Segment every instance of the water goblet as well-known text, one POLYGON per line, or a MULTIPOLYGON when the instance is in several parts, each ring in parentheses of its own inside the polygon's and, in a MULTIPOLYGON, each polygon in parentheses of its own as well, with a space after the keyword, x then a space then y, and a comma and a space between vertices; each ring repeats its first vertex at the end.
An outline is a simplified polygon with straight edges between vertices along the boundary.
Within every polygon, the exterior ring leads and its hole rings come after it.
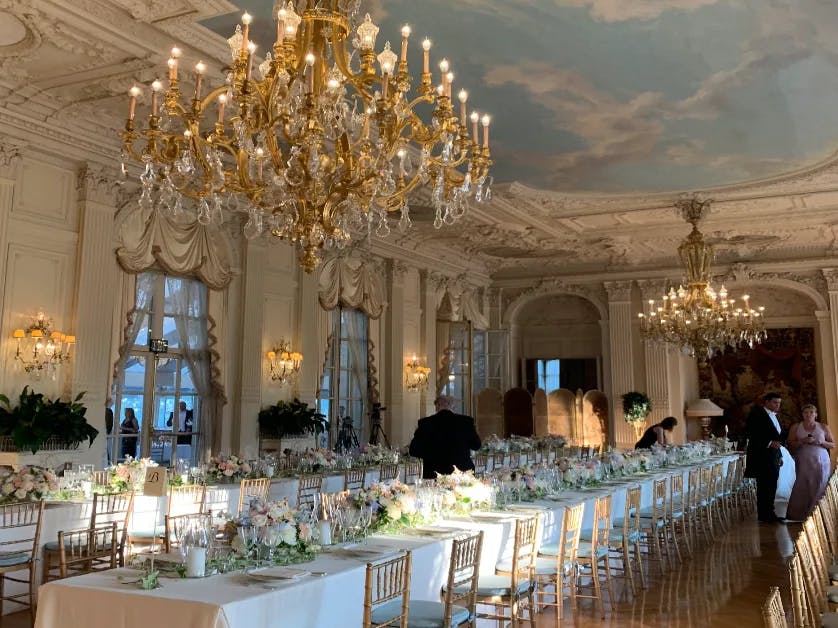
POLYGON ((249 560, 257 544, 259 531, 258 527, 251 525, 242 525, 238 527, 238 534, 245 551, 245 557, 249 560))

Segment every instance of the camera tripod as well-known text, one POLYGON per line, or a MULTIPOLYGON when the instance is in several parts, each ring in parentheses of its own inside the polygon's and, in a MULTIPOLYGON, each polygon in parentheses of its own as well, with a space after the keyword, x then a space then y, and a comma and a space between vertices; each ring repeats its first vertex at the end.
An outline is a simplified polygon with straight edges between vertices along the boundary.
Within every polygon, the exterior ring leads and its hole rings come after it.
POLYGON ((347 421, 345 419, 339 431, 337 441, 337 450, 341 452, 349 450, 353 447, 358 448, 359 446, 359 442, 357 434, 354 429, 352 421, 347 421))
POLYGON ((384 429, 380 422, 373 422, 370 436, 369 440, 369 444, 376 445, 379 443, 379 437, 382 437, 384 442, 389 449, 390 445, 389 440, 384 429))

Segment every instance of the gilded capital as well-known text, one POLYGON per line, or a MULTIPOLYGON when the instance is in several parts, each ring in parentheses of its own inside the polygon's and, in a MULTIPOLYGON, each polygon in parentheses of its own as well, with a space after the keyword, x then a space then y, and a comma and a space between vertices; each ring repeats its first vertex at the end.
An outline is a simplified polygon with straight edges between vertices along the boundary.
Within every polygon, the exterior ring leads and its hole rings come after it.
POLYGON ((603 284, 607 293, 609 302, 621 302, 630 301, 633 281, 629 280, 621 281, 603 282, 603 284))

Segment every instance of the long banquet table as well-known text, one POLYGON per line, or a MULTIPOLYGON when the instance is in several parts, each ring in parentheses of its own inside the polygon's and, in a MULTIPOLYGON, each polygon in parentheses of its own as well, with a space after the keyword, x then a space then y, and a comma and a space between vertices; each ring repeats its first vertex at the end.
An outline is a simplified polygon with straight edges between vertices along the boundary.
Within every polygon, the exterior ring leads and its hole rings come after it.
MULTIPOLYGON (((328 548, 312 562, 299 566, 313 572, 326 572, 325 576, 308 576, 269 587, 253 584, 241 573, 222 574, 202 579, 164 579, 162 588, 147 592, 118 581, 119 570, 84 575, 43 585, 40 589, 36 628, 143 628, 152 620, 165 620, 165 625, 181 628, 251 628, 265 626, 308 628, 354 627, 361 625, 366 562, 346 556, 334 548, 328 548)), ((562 492, 557 500, 528 502, 508 511, 489 513, 475 513, 470 517, 456 517, 438 522, 440 527, 484 530, 481 573, 492 574, 497 560, 511 554, 512 534, 515 518, 535 508, 543 514, 544 542, 556 540, 564 507, 585 502, 585 527, 591 527, 594 500, 601 495, 612 493, 612 517, 622 517, 627 486, 641 485, 643 506, 651 504, 653 480, 681 471, 686 481, 689 470, 699 464, 665 468, 659 471, 608 483, 595 488, 562 492)), ((419 537, 406 533, 395 535, 374 535, 368 543, 387 546, 394 551, 412 549, 411 599, 438 600, 440 588, 446 578, 451 546, 451 538, 419 537)), ((721 461, 726 465, 735 458, 735 454, 709 458, 700 465, 721 461)))

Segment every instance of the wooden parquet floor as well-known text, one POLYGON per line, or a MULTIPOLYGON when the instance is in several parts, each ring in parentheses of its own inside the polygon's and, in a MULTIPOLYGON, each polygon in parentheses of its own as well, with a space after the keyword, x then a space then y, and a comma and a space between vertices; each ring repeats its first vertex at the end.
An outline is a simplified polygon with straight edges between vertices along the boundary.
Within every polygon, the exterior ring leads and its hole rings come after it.
POLYGON ((763 626, 761 607, 772 585, 780 586, 785 609, 790 610, 789 582, 786 561, 793 551, 792 541, 800 531, 800 524, 759 524, 754 519, 736 523, 712 545, 699 547, 693 556, 667 573, 660 575, 657 565, 651 565, 652 573, 647 582, 647 589, 631 600, 630 591, 621 578, 615 580, 617 602, 614 609, 606 604, 606 618, 602 619, 590 600, 583 600, 575 617, 566 606, 562 622, 557 622, 555 610, 550 608, 536 615, 538 628, 553 628, 559 625, 602 626, 613 628, 758 628, 763 626))

